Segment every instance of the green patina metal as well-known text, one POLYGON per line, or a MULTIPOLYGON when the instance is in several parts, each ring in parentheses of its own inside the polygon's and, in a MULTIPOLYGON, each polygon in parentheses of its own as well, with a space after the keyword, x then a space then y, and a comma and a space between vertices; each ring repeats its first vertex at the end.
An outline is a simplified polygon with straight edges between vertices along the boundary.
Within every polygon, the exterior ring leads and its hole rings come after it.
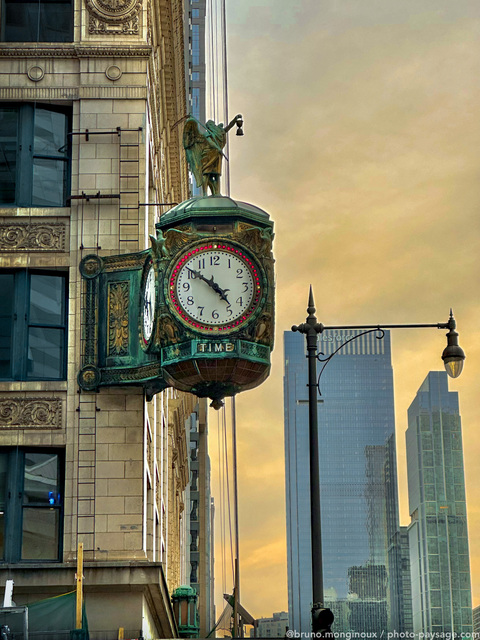
POLYGON ((168 364, 175 364, 185 360, 189 360, 193 358, 211 360, 237 358, 242 357, 253 362, 259 362, 268 366, 270 363, 270 350, 267 346, 242 340, 232 339, 216 340, 209 338, 191 340, 180 344, 170 345, 162 349, 162 363, 164 366, 168 364))
POLYGON ((188 585, 183 585, 175 589, 171 597, 179 636, 180 638, 198 638, 200 628, 197 604, 198 598, 196 590, 188 585))
POLYGON ((79 386, 86 391, 92 391, 102 386, 123 385, 134 385, 144 387, 148 396, 152 396, 170 385, 165 381, 159 357, 148 353, 143 347, 139 339, 139 322, 141 302, 141 286, 146 263, 151 260, 151 250, 118 256, 99 257, 95 255, 86 256, 80 263, 80 271, 84 280, 84 301, 82 331, 82 347, 83 365, 78 375, 79 386))
POLYGON ((197 186, 202 189, 203 194, 207 195, 209 188, 213 196, 220 193, 220 180, 222 165, 222 158, 226 157, 223 151, 227 141, 227 133, 233 126, 237 125, 237 135, 243 135, 243 120, 241 115, 237 115, 230 123, 225 126, 221 123, 217 124, 211 119, 204 124, 192 116, 188 117, 184 125, 183 138, 183 144, 186 154, 187 161, 196 180, 197 186))
MULTIPOLYGON (((77 376, 81 389, 92 391, 104 386, 121 385, 138 385, 143 387, 149 397, 169 386, 212 398, 218 408, 222 398, 256 386, 268 376, 274 337, 274 262, 272 253, 273 223, 266 212, 253 205, 237 201, 225 196, 214 195, 191 198, 162 215, 156 226, 156 235, 151 237, 151 248, 138 253, 104 257, 93 255, 86 256, 79 265, 83 277, 82 368, 77 376), (238 254, 254 268, 256 298, 240 319, 230 326, 203 326, 183 315, 173 306, 171 293, 174 269, 189 252, 227 246, 231 256, 238 254), (148 282, 152 283, 152 268, 155 285, 148 294, 148 282)), ((205 272, 205 288, 211 275, 205 272)), ((215 283, 216 291, 224 291, 215 283)))
POLYGON ((262 228, 273 230, 273 223, 266 212, 252 204, 235 200, 227 196, 216 195, 214 196, 197 196, 183 202, 163 214, 156 226, 157 230, 165 231, 170 228, 178 227, 186 222, 191 222, 200 227, 200 234, 202 221, 211 224, 217 222, 224 225, 244 221, 262 228))

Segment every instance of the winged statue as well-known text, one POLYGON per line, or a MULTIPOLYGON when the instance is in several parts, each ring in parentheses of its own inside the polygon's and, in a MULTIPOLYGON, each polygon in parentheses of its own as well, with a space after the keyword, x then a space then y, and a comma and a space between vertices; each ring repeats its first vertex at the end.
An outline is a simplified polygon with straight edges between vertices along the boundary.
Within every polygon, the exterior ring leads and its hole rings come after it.
POLYGON ((243 123, 242 115, 237 115, 225 128, 222 122, 218 124, 211 120, 207 121, 205 125, 201 124, 194 116, 189 116, 184 125, 183 138, 183 144, 186 153, 187 161, 194 176, 198 187, 202 189, 203 195, 208 195, 209 188, 212 195, 218 195, 220 191, 220 179, 222 168, 222 158, 227 156, 222 152, 226 144, 228 131, 236 124, 238 128, 237 134, 242 135, 241 127, 243 123), (202 132, 199 127, 204 128, 202 132))

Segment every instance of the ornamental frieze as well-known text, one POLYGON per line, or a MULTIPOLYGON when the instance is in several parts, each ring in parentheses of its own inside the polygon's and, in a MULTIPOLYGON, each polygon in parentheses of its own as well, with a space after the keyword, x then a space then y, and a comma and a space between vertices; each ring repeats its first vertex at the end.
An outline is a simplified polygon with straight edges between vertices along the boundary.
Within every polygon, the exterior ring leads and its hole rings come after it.
POLYGON ((0 429, 60 429, 62 426, 62 402, 60 398, 37 398, 13 397, 9 396, 0 398, 0 429))
POLYGON ((90 12, 89 27, 89 33, 93 34, 120 33, 126 35, 133 35, 138 34, 139 30, 138 23, 138 14, 142 5, 142 0, 85 0, 87 8, 90 12))
POLYGON ((0 251, 36 251, 65 252, 66 225, 62 223, 51 223, 11 222, 2 222, 0 225, 0 251))
POLYGON ((106 272, 128 271, 143 268, 145 260, 145 255, 144 251, 139 253, 128 254, 113 256, 109 256, 104 259, 106 272))

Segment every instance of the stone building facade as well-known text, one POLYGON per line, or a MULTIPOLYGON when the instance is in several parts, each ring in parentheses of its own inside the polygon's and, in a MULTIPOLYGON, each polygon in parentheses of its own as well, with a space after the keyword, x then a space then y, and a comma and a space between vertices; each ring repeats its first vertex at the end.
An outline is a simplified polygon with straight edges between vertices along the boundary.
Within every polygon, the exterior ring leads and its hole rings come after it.
MULTIPOLYGON (((14 599, 18 605, 74 589, 78 543, 84 543, 86 606, 92 640, 116 638, 121 627, 125 637, 170 638, 177 634, 170 601, 171 590, 190 581, 188 518, 190 468, 186 424, 194 414, 206 433, 205 401, 168 389, 148 401, 141 386, 111 386, 96 392, 81 391, 77 384, 83 344, 84 287, 78 265, 88 253, 102 257, 141 251, 149 246, 148 237, 162 212, 188 197, 188 176, 177 123, 185 114, 184 18, 182 0, 60 0, 56 3, 3 1, 0 40, 0 141, 3 152, 0 162, 0 288, 4 296, 0 317, 0 559, 3 566, 1 585, 8 577, 15 581, 14 599)), ((114 348, 121 351, 126 332, 139 328, 111 323, 108 334, 114 348)), ((124 293, 119 285, 108 303, 122 306, 124 293)))

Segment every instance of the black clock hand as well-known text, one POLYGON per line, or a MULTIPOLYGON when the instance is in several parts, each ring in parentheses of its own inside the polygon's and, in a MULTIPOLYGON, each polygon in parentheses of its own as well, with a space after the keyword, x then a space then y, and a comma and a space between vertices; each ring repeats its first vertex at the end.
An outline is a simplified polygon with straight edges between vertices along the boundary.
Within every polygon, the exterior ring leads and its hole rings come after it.
POLYGON ((225 293, 231 290, 227 289, 222 289, 218 284, 214 282, 213 276, 212 276, 209 282, 209 284, 215 292, 219 294, 220 298, 220 299, 226 301, 228 305, 229 303, 228 299, 225 293))
POLYGON ((147 300, 145 300, 144 309, 145 312, 148 317, 152 316, 151 315, 151 301, 147 300))
POLYGON ((226 292, 231 291, 228 289, 222 289, 214 280, 213 275, 209 280, 204 276, 200 272, 187 267, 188 270, 196 276, 208 284, 215 292, 219 294, 221 300, 223 300, 230 304, 226 295, 226 292))

